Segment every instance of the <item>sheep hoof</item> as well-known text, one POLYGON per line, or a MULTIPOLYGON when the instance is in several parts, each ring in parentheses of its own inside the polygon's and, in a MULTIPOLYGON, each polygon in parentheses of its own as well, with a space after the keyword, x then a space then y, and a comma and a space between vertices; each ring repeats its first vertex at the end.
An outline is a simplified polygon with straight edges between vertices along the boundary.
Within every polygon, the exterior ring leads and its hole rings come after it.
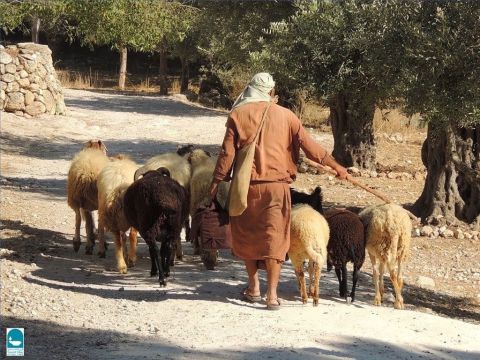
POLYGON ((308 300, 309 299, 306 298, 302 299, 303 304, 307 304, 308 300))
POLYGON ((317 299, 313 299, 313 305, 314 307, 318 306, 319 302, 319 300, 317 299))
POLYGON ((128 271, 126 266, 122 266, 118 267, 118 269, 119 273, 123 274, 127 274, 127 270, 128 271))
POLYGON ((353 302, 353 298, 349 297, 346 297, 346 302, 347 304, 351 304, 353 302))
POLYGON ((166 281, 164 280, 159 280, 159 283, 160 287, 166 287, 166 281))
POLYGON ((399 301, 395 301, 394 306, 395 309, 402 310, 404 309, 404 305, 403 303, 399 301))
POLYGON ((99 258, 106 258, 106 252, 104 251, 99 251, 98 254, 99 258))
POLYGON ((381 306, 381 300, 379 298, 375 298, 373 304, 376 306, 381 306))
POLYGON ((92 255, 93 253, 93 246, 89 245, 87 245, 85 249, 85 254, 88 255, 92 255))
POLYGON ((79 251, 81 243, 80 241, 75 241, 74 239, 73 243, 73 247, 75 252, 77 253, 79 251))
POLYGON ((127 265, 129 269, 130 268, 134 267, 136 263, 136 259, 128 259, 127 265))

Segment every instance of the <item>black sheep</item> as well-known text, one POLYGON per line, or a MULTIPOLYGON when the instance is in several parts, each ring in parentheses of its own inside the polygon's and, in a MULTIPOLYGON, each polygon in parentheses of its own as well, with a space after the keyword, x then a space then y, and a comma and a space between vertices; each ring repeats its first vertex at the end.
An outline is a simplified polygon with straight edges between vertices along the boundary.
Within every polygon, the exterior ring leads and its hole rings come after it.
POLYGON ((355 292, 359 271, 363 264, 365 259, 365 237, 363 224, 357 214, 345 209, 330 209, 324 212, 322 204, 323 198, 321 188, 317 187, 311 194, 307 194, 291 189, 292 204, 304 203, 309 205, 325 216, 330 228, 330 237, 327 248, 327 270, 330 271, 334 266, 339 283, 339 288, 340 296, 347 299, 347 262, 353 262, 353 284, 350 296, 352 303, 355 298, 355 292))
POLYGON ((188 201, 185 189, 177 182, 170 178, 169 170, 163 167, 157 170, 149 171, 129 186, 124 196, 124 210, 126 218, 133 227, 137 229, 149 247, 151 262, 151 276, 159 275, 159 282, 161 286, 166 286, 165 277, 169 277, 170 260, 177 240, 188 213, 188 201), (161 242, 160 255, 159 259, 156 241, 161 242))

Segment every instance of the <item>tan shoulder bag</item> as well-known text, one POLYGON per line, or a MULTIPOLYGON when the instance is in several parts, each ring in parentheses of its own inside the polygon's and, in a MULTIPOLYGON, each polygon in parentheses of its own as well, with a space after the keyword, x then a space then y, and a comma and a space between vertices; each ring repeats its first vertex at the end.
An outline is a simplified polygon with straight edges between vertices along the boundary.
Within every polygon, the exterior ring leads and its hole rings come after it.
POLYGON ((228 196, 228 211, 230 216, 238 216, 242 214, 247 207, 247 200, 250 183, 256 145, 262 128, 265 122, 266 116, 272 102, 270 100, 263 114, 263 116, 256 133, 255 137, 252 142, 246 145, 237 152, 235 162, 233 174, 228 196))

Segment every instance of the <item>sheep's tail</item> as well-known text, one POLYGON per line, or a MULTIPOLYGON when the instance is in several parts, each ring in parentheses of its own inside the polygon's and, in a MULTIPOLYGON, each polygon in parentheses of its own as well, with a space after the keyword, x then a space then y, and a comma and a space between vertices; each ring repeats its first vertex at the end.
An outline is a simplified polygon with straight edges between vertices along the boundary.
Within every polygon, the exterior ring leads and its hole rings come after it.
POLYGON ((324 261, 325 259, 325 255, 321 252, 316 251, 312 246, 311 243, 307 243, 309 244, 305 244, 305 250, 309 258, 319 265, 320 267, 323 266, 324 261))

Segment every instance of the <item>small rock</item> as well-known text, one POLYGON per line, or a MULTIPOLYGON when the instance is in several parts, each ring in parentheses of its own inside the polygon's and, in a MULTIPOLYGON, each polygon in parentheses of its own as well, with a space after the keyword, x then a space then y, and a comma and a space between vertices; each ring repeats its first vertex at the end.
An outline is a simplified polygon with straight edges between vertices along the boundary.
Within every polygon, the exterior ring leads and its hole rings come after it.
POLYGON ((416 284, 420 287, 428 289, 434 289, 435 287, 435 282, 432 278, 424 276, 418 276, 416 280, 416 284))
POLYGON ((423 236, 430 236, 434 231, 432 227, 427 225, 428 226, 423 226, 420 231, 420 234, 423 236))
POLYGON ((360 174, 360 170, 358 168, 354 167, 350 167, 346 169, 348 170, 347 171, 351 174, 359 176, 360 174))
POLYGON ((421 236, 421 230, 417 228, 415 228, 414 231, 414 236, 417 237, 421 236))
POLYGON ((453 231, 449 229, 447 229, 442 233, 441 234, 442 236, 446 238, 453 237, 454 235, 453 231))
POLYGON ((397 178, 397 174, 394 172, 390 172, 387 174, 387 178, 392 179, 393 179, 397 178))
POLYGON ((460 239, 460 240, 465 238, 464 234, 461 229, 455 229, 453 232, 455 238, 460 239))
POLYGON ((119 291, 123 291, 126 289, 123 287, 121 287, 117 290, 119 291))
POLYGON ((464 233, 465 238, 470 239, 474 238, 473 237, 470 233, 464 233))
POLYGON ((444 233, 447 229, 447 228, 445 225, 439 228, 439 230, 440 234, 444 233))
POLYGON ((304 163, 302 163, 302 164, 298 166, 298 172, 301 173, 306 173, 308 169, 308 166, 304 163))

